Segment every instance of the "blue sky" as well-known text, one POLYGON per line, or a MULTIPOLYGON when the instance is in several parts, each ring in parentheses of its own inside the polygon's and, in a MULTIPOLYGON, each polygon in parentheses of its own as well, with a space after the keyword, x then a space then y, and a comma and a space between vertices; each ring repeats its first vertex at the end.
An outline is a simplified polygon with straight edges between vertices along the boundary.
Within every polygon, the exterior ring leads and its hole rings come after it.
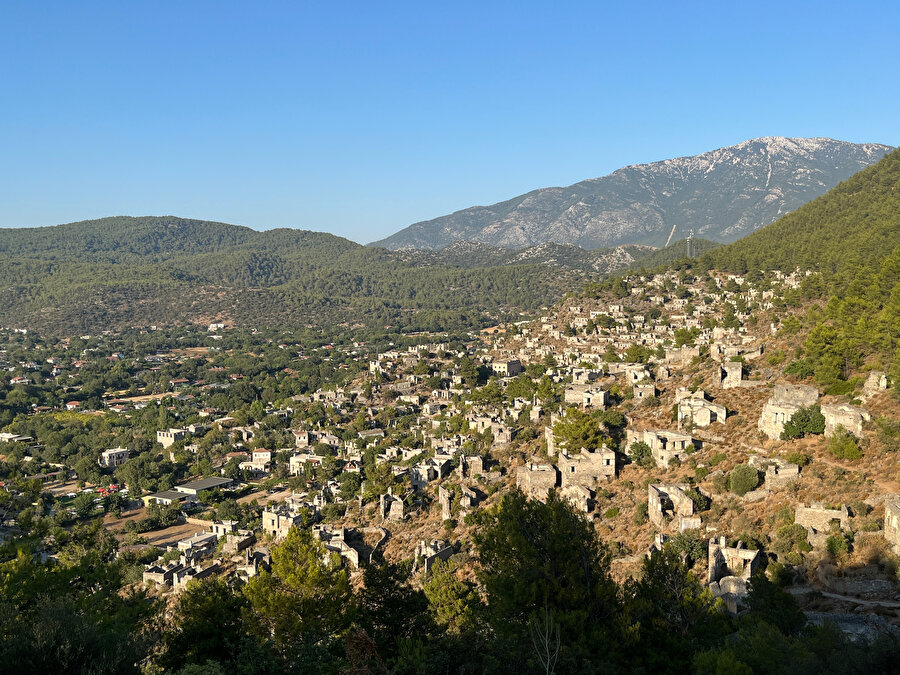
POLYGON ((374 3, 336 2, 220 2, 117 2, 3 3, 0 8, 0 226, 48 225, 110 215, 174 215, 224 221, 263 229, 285 226, 333 232, 364 243, 381 238, 407 225, 473 205, 497 202, 538 187, 566 185, 632 164, 697 153, 762 135, 817 136, 900 145, 900 52, 896 49, 899 3, 797 2, 374 3))

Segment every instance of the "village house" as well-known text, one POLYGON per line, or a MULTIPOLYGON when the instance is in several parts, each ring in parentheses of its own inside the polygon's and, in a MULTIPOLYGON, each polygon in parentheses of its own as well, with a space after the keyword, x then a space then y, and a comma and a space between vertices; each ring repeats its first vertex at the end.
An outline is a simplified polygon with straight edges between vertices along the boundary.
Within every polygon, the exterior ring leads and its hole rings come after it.
POLYGON ((162 445, 164 449, 167 449, 175 443, 185 438, 187 433, 185 429, 175 428, 169 428, 171 429, 157 431, 156 437, 158 442, 162 445))
POLYGON ((676 392, 677 418, 679 424, 689 423, 698 427, 705 427, 717 422, 725 422, 727 414, 726 406, 713 403, 708 400, 703 390, 698 390, 693 393, 682 387, 676 392))
POLYGON ((694 512, 694 502, 686 493, 691 487, 686 484, 650 484, 648 488, 648 516, 652 524, 661 529, 668 529, 670 525, 680 532, 689 529, 699 529, 702 520, 694 512))
POLYGON ((632 444, 642 442, 649 446, 653 458, 657 466, 663 468, 668 468, 673 459, 683 460, 685 454, 694 449, 699 449, 701 445, 700 441, 696 440, 690 435, 677 432, 662 430, 648 430, 640 431, 629 429, 626 432, 626 445, 629 449, 632 444))
POLYGON ((103 451, 98 459, 98 463, 101 467, 109 469, 115 468, 125 463, 129 456, 130 452, 128 449, 120 448, 115 448, 103 451))
POLYGON ((561 484, 563 488, 572 485, 578 485, 589 488, 593 488, 601 481, 606 482, 616 477, 616 453, 605 445, 595 450, 589 450, 584 448, 577 454, 570 455, 564 451, 559 454, 558 461, 558 466, 561 477, 561 484))
POLYGON ((557 469, 553 465, 539 464, 530 462, 518 468, 516 479, 517 485, 528 497, 542 501, 546 501, 550 490, 556 487, 558 480, 557 469))
POLYGON ((816 404, 819 395, 816 388, 805 385, 792 385, 780 383, 775 385, 773 394, 763 407, 758 424, 758 429, 770 439, 780 439, 786 422, 802 407, 808 407, 816 404))

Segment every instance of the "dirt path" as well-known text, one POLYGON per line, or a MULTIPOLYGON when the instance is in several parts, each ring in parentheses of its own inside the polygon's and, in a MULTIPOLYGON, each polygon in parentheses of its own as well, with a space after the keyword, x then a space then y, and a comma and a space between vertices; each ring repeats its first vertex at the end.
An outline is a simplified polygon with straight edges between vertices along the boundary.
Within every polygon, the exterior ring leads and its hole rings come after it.
POLYGON ((818 592, 822 597, 849 602, 864 606, 875 607, 877 606, 894 609, 900 609, 900 602, 896 601, 866 600, 858 598, 820 590, 809 586, 803 587, 793 587, 786 589, 793 595, 803 595, 818 592))
POLYGON ((275 493, 269 494, 264 491, 262 492, 257 492, 246 495, 238 499, 238 503, 248 503, 256 499, 261 506, 273 502, 282 501, 292 494, 290 489, 286 489, 275 493))

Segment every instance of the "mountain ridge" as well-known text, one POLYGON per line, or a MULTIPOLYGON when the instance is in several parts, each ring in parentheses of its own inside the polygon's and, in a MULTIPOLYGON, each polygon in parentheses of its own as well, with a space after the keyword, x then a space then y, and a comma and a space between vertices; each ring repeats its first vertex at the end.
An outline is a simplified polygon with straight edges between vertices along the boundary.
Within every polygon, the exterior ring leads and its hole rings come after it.
POLYGON ((492 205, 468 207, 445 216, 413 224, 388 237, 370 244, 395 250, 403 248, 441 248, 461 238, 508 248, 525 248, 546 242, 575 245, 588 249, 640 244, 662 247, 675 226, 680 239, 692 228, 698 236, 721 242, 733 241, 775 220, 825 192, 858 171, 878 161, 892 146, 874 143, 856 144, 824 138, 764 137, 695 155, 625 166, 605 176, 592 178, 564 187, 540 188, 492 205))

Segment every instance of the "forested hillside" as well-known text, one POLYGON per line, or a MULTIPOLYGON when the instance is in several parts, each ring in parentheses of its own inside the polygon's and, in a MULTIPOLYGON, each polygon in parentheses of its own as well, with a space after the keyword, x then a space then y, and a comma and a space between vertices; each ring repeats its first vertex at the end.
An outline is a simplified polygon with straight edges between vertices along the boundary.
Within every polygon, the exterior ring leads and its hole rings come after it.
POLYGON ((796 268, 813 271, 800 290, 803 298, 826 300, 824 312, 815 311, 797 318, 797 326, 784 328, 791 330, 805 325, 809 332, 804 351, 790 367, 797 375, 813 375, 824 386, 838 389, 862 367, 868 365, 889 368, 895 381, 900 377, 900 211, 900 151, 894 151, 877 164, 850 178, 825 195, 739 242, 707 252, 698 263, 704 267, 751 274, 770 269, 791 270, 796 268))
POLYGON ((146 218, 119 217, 43 228, 0 230, 0 282, 5 291, 0 298, 0 324, 76 333, 114 326, 199 322, 222 320, 244 325, 351 323, 391 324, 405 329, 440 329, 476 326, 505 313, 533 309, 557 299, 584 277, 578 272, 564 272, 538 264, 490 265, 467 269, 438 264, 423 268, 382 249, 367 248, 333 235, 288 229, 258 232, 245 227, 170 217, 146 218))

